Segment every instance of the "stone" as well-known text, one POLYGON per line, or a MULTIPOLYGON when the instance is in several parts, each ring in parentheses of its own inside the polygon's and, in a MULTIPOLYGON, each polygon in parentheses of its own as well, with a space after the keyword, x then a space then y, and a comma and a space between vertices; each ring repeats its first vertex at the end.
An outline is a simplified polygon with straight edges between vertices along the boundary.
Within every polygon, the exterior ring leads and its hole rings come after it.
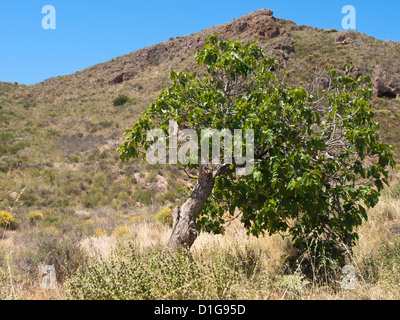
POLYGON ((14 200, 16 200, 18 196, 18 193, 16 192, 13 192, 9 193, 9 196, 14 200))
POLYGON ((264 10, 264 13, 267 15, 272 17, 273 15, 273 11, 269 9, 265 9, 267 10, 264 10))
POLYGON ((134 74, 131 72, 124 72, 116 76, 113 80, 109 81, 109 84, 112 85, 117 84, 130 80, 133 76, 134 74))
POLYGON ((374 76, 373 81, 374 85, 373 90, 375 95, 380 98, 385 97, 393 99, 396 98, 398 99, 400 96, 400 92, 399 85, 392 79, 390 79, 386 72, 383 69, 381 65, 377 65, 374 71, 374 76))
POLYGON ((274 46, 273 48, 276 49, 284 51, 289 54, 295 52, 295 49, 293 40, 289 37, 282 37, 274 46))
POLYGON ((351 35, 347 32, 339 32, 337 36, 336 37, 335 42, 336 44, 345 45, 354 45, 354 40, 351 35))
POLYGON ((248 32, 250 37, 259 38, 265 37, 269 38, 273 38, 277 37, 282 33, 275 21, 272 10, 260 10, 253 14, 248 15, 229 24, 223 29, 221 33, 228 37, 229 37, 238 33, 248 32))

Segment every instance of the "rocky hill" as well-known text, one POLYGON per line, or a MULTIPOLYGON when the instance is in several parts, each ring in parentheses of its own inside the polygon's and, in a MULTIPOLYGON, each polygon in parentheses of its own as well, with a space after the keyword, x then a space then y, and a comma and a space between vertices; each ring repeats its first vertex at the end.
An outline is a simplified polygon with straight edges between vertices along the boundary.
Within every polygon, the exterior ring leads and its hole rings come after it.
POLYGON ((281 68, 289 73, 288 81, 294 85, 307 85, 316 73, 329 68, 343 70, 346 65, 352 65, 354 75, 369 75, 373 78, 375 96, 371 102, 376 109, 376 118, 381 124, 381 134, 384 140, 399 149, 400 111, 400 43, 378 40, 355 31, 339 32, 335 29, 327 30, 297 25, 292 21, 275 18, 271 10, 259 10, 228 23, 182 37, 177 37, 94 66, 71 75, 48 79, 41 83, 27 86, 14 83, 0 83, 0 209, 14 204, 17 198, 26 207, 66 208, 73 210, 102 206, 111 206, 117 210, 128 210, 133 205, 167 204, 179 201, 178 189, 191 182, 176 168, 149 167, 139 162, 122 165, 115 150, 124 139, 123 132, 133 124, 139 115, 169 82, 168 76, 170 69, 185 70, 195 70, 194 55, 204 44, 208 34, 220 33, 222 37, 246 41, 255 40, 280 62, 281 68), (121 105, 113 102, 118 96, 127 96, 121 105))

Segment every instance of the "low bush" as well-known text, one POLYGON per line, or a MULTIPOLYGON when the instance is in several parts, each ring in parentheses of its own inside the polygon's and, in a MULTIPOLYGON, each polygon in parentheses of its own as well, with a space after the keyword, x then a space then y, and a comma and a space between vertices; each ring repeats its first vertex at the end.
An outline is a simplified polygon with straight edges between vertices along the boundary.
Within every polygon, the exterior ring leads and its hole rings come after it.
POLYGON ((14 219, 10 212, 4 211, 0 211, 0 227, 7 228, 8 228, 12 227, 14 223, 14 219))
POLYGON ((43 229, 33 228, 25 231, 17 236, 15 241, 19 242, 20 249, 13 258, 13 263, 17 268, 13 270, 25 275, 36 276, 39 265, 53 265, 56 271, 58 281, 63 281, 68 272, 74 272, 83 260, 83 253, 80 248, 80 236, 72 232, 68 233, 62 233, 52 225, 43 229))
POLYGON ((101 228, 96 228, 94 231, 93 236, 96 237, 100 237, 107 236, 107 231, 101 228))
POLYGON ((35 223, 39 221, 43 220, 44 217, 42 213, 38 211, 32 211, 34 212, 30 212, 27 216, 28 219, 30 223, 35 223))
POLYGON ((171 214, 172 210, 170 208, 166 208, 156 213, 156 217, 157 221, 164 225, 168 225, 172 227, 173 223, 173 218, 171 214))
MULTIPOLYGON (((109 259, 91 260, 87 259, 85 263, 81 265, 75 274, 70 276, 66 282, 68 296, 73 299, 96 300, 129 300, 170 299, 174 300, 201 299, 234 299, 240 294, 249 279, 245 272, 241 269, 232 268, 232 262, 228 263, 229 257, 219 252, 207 252, 207 258, 203 257, 196 259, 186 252, 172 254, 167 250, 148 249, 141 251, 138 245, 133 242, 119 244, 109 259)), ((253 271, 252 279, 259 276, 258 284, 263 287, 267 278, 259 269, 253 271)))
POLYGON ((125 238, 129 237, 130 233, 130 230, 128 226, 124 225, 125 226, 121 226, 114 229, 112 233, 115 237, 120 239, 121 238, 125 238))
POLYGON ((118 97, 113 100, 113 105, 116 106, 121 106, 125 104, 130 101, 130 98, 125 95, 119 95, 118 97))

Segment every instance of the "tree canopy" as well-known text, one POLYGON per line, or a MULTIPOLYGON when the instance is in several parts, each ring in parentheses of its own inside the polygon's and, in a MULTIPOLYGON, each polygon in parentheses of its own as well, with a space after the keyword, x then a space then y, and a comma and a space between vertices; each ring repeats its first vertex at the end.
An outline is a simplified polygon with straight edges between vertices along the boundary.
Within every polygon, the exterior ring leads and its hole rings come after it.
POLYGON ((323 89, 315 78, 308 87, 289 87, 283 79, 285 75, 272 57, 266 57, 263 50, 256 42, 244 43, 238 41, 220 40, 216 34, 208 37, 206 46, 196 54, 195 60, 202 69, 201 73, 171 70, 172 85, 165 88, 132 128, 126 131, 127 139, 119 149, 122 161, 143 156, 154 142, 146 134, 152 129, 159 128, 170 138, 169 123, 176 120, 180 130, 191 128, 200 136, 201 130, 207 128, 220 130, 251 129, 254 133, 254 167, 251 174, 237 175, 235 169, 240 166, 233 158, 232 163, 218 165, 214 164, 189 163, 185 166, 200 171, 196 187, 204 183, 201 172, 206 169, 212 173, 212 187, 200 205, 200 210, 194 214, 198 230, 218 233, 223 231, 227 221, 236 217, 240 218, 249 233, 258 236, 264 233, 287 235, 291 237, 294 247, 302 251, 311 250, 319 262, 326 259, 344 263, 345 252, 349 253, 357 238, 356 228, 367 218, 367 209, 375 206, 379 200, 380 192, 388 182, 388 167, 396 165, 391 146, 380 141, 378 131, 379 125, 373 120, 374 110, 367 101, 372 97, 371 78, 363 76, 357 78, 351 77, 350 66, 344 71, 331 70, 327 72, 328 83, 323 89))

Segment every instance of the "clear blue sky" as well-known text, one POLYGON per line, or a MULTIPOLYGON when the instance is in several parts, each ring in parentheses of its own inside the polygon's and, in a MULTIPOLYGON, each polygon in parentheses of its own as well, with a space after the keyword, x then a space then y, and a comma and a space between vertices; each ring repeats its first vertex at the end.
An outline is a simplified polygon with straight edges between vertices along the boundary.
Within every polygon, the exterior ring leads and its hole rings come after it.
POLYGON ((380 39, 400 41, 400 1, 390 0, 375 1, 369 0, 330 0, 326 1, 308 0, 204 0, 200 1, 188 0, 110 0, 0 0, 0 81, 30 84, 40 82, 47 78, 73 73, 96 64, 153 44, 165 41, 171 37, 182 36, 213 26, 227 22, 261 8, 273 9, 275 17, 293 20, 299 25, 305 24, 321 28, 336 28, 341 30, 342 10, 343 5, 353 5, 357 11, 357 30, 380 39), (53 5, 56 10, 56 30, 43 30, 41 21, 45 15, 41 13, 44 5, 53 5))

